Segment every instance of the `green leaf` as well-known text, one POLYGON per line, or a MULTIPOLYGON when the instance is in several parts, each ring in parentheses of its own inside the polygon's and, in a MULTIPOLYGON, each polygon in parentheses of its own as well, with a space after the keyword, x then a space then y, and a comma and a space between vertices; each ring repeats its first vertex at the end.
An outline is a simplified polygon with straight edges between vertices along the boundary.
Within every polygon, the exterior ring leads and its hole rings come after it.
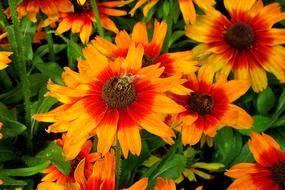
POLYGON ((75 60, 81 57, 82 58, 84 58, 84 56, 82 52, 82 48, 76 43, 71 40, 67 40, 67 47, 68 55, 74 58, 75 60))
POLYGON ((213 156, 213 158, 211 162, 217 162, 222 163, 226 166, 228 166, 238 155, 241 150, 242 146, 242 138, 240 134, 232 129, 233 128, 228 128, 223 128, 217 132, 217 134, 214 139, 215 145, 215 152, 213 156))
POLYGON ((20 134, 21 134, 26 130, 26 126, 18 121, 12 120, 6 117, 0 116, 1 123, 2 121, 4 125, 2 129, 1 128, 1 133, 5 134, 4 135, 4 138, 15 137, 20 134))
POLYGON ((172 156, 174 157, 170 157, 164 165, 162 165, 158 171, 154 176, 154 178, 156 178, 160 176, 164 178, 169 178, 176 179, 180 176, 183 169, 185 168, 186 164, 186 160, 184 156, 179 154, 176 154, 172 156))
POLYGON ((253 128, 244 130, 239 130, 241 134, 247 135, 249 136, 252 131, 259 132, 259 133, 262 132, 266 131, 266 130, 272 126, 272 118, 267 117, 265 116, 259 115, 255 115, 254 117, 253 115, 253 120, 254 120, 253 124, 253 128))
POLYGON ((71 169, 70 163, 67 159, 66 161, 62 148, 55 143, 56 142, 51 142, 47 147, 36 155, 36 158, 39 158, 44 160, 48 160, 52 162, 63 174, 67 176, 70 173, 71 169))
POLYGON ((285 151, 285 128, 283 125, 282 127, 274 128, 275 129, 270 129, 268 132, 268 134, 274 138, 280 146, 283 151, 285 151))
MULTIPOLYGON (((1 101, 6 104, 12 104, 20 102, 22 99, 23 101, 23 96, 21 84, 19 84, 11 90, 3 94, 0 94, 0 101, 1 101)), ((47 76, 37 73, 33 74, 28 77, 31 85, 31 89, 32 95, 33 96, 37 95, 40 88, 44 85, 46 85, 48 78, 47 76)))
MULTIPOLYGON (((35 55, 36 56, 42 57, 49 53, 49 51, 48 44, 43 44, 45 45, 42 45, 36 50, 35 55)), ((55 54, 59 53, 60 52, 66 48, 67 47, 66 44, 54 44, 53 47, 55 54)))
POLYGON ((265 115, 269 112, 274 105, 276 99, 274 93, 270 87, 269 87, 264 90, 264 91, 259 94, 258 93, 257 102, 257 109, 260 114, 265 115))
POLYGON ((15 158, 16 156, 15 151, 13 147, 13 146, 6 144, 0 144, 0 162, 3 162, 11 160, 15 158))
POLYGON ((35 166, 26 168, 9 169, 1 169, 0 172, 0 176, 29 176, 34 175, 40 172, 46 168, 50 163, 50 161, 46 161, 46 162, 41 163, 35 166))
POLYGON ((130 183, 122 185, 124 186, 129 186, 131 185, 133 181, 131 180, 134 178, 135 172, 138 168, 138 167, 142 165, 142 163, 148 159, 151 155, 147 145, 145 141, 143 139, 142 142, 142 150, 140 154, 140 156, 130 155, 129 155, 127 159, 123 159, 122 161, 122 165, 121 170, 125 172, 122 172, 120 177, 120 181, 125 182, 132 182, 130 183))
MULTIPOLYGON (((56 99, 52 97, 47 97, 47 96, 45 97, 41 97, 39 101, 35 102, 32 106, 32 115, 38 113, 44 113, 48 111, 53 105, 57 103, 57 101, 56 99)), ((37 131, 37 128, 39 124, 40 123, 35 120, 36 119, 32 119, 31 128, 33 129, 31 130, 34 135, 37 131)))
POLYGON ((232 166, 239 163, 246 162, 254 162, 254 159, 252 154, 249 149, 248 144, 247 142, 246 144, 244 144, 242 148, 240 153, 239 154, 233 161, 230 165, 231 166, 232 166))
POLYGON ((0 176, 0 179, 4 182, 3 185, 16 186, 23 186, 27 185, 27 182, 23 180, 17 180, 13 178, 6 176, 0 176))
POLYGON ((49 77, 55 82, 58 84, 62 84, 63 85, 64 83, 62 79, 61 75, 63 71, 62 67, 57 63, 53 62, 49 62, 47 63, 43 62, 43 60, 39 57, 35 57, 35 59, 33 61, 34 64, 37 69, 43 74, 49 77))
MULTIPOLYGON (((24 17, 21 21, 20 26, 21 32, 23 36, 21 39, 22 39, 22 43, 21 46, 24 47, 24 54, 27 60, 32 60, 33 56, 33 53, 32 44, 34 36, 37 26, 37 25, 30 21, 31 20, 27 17, 24 17)), ((18 33, 17 35, 19 35, 18 33)))
POLYGON ((274 116, 278 118, 281 113, 285 110, 285 87, 283 87, 283 89, 278 101, 278 105, 275 114, 274 112, 274 116))
POLYGON ((3 117, 11 118, 11 115, 8 109, 4 104, 0 102, 0 115, 3 117))

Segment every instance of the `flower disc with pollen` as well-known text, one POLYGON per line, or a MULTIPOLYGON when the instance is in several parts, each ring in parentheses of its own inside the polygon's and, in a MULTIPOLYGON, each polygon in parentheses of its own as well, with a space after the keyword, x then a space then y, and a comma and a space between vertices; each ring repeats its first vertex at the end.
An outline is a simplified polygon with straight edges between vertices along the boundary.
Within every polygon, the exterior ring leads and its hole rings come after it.
POLYGON ((184 80, 177 76, 165 78, 160 78, 164 69, 160 68, 158 64, 142 68, 142 62, 144 51, 143 47, 140 45, 131 44, 125 59, 119 58, 110 60, 104 56, 92 45, 88 45, 83 51, 85 59, 78 62, 79 73, 72 71, 67 67, 63 76, 66 87, 51 83, 48 85, 49 91, 47 94, 56 98, 64 104, 45 114, 38 114, 33 117, 40 121, 44 121, 55 122, 47 128, 49 132, 62 132, 67 131, 66 141, 63 148, 68 158, 75 158, 84 142, 90 137, 94 135, 98 135, 98 151, 103 154, 107 153, 117 137, 122 148, 124 156, 127 157, 129 151, 134 154, 138 155, 141 150, 141 138, 139 133, 141 128, 160 137, 168 143, 173 143, 174 132, 162 121, 161 113, 165 114, 178 113, 184 111, 184 107, 179 105, 169 98, 164 93, 170 89, 175 88, 179 89, 184 80))
POLYGON ((116 109, 121 109, 125 108, 135 101, 136 94, 134 86, 132 82, 131 80, 130 82, 130 77, 125 76, 122 76, 118 77, 114 77, 110 79, 104 84, 102 93, 102 97, 105 102, 108 106, 113 108, 116 109))
POLYGON ((229 13, 229 17, 224 16, 223 14, 215 10, 209 11, 204 15, 202 15, 198 18, 196 23, 187 26, 185 32, 188 37, 201 43, 192 50, 194 59, 201 60, 204 64, 208 64, 214 66, 214 71, 228 76, 232 70, 235 79, 246 79, 251 81, 252 88, 256 92, 262 92, 267 86, 267 76, 266 72, 271 72, 280 82, 285 81, 285 60, 283 59, 285 52, 285 48, 281 45, 285 43, 285 33, 284 29, 272 28, 275 24, 285 19, 285 13, 282 12, 280 4, 274 3, 263 5, 262 1, 250 0, 223 0, 226 9, 229 13))
POLYGON ((174 99, 178 104, 183 105, 187 110, 172 117, 172 121, 175 124, 181 124, 182 140, 183 144, 188 144, 193 145, 199 142, 203 133, 210 137, 214 137, 217 129, 225 125, 241 129, 246 129, 251 127, 253 122, 252 117, 242 109, 230 103, 234 101, 246 92, 250 85, 249 81, 243 80, 238 80, 226 81, 225 76, 221 76, 218 81, 214 83, 213 80, 214 75, 211 68, 203 66, 199 71, 198 77, 194 74, 187 76, 187 81, 182 85, 194 91, 189 94, 181 96, 174 95, 174 99))

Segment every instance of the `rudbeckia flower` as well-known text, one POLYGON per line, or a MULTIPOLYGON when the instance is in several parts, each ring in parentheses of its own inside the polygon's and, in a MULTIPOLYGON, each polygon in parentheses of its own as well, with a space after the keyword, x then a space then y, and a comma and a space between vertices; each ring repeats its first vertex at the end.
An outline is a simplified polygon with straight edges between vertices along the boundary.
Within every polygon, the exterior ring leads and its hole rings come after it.
MULTIPOLYGON (((92 30, 92 26, 93 22, 96 22, 95 16, 92 7, 91 0, 81 1, 75 0, 71 0, 73 7, 73 11, 68 13, 62 13, 59 25, 56 31, 57 34, 61 34, 71 29, 71 32, 76 33, 80 33, 80 38, 83 43, 89 42, 89 38, 91 34, 92 30)), ((108 2, 104 2, 95 4, 97 5, 102 25, 105 29, 118 33, 118 29, 113 21, 106 16, 123 16, 127 14, 127 12, 123 10, 112 9, 115 7, 119 7, 129 3, 131 1, 112 1, 108 2)))
POLYGON ((143 45, 144 49, 144 53, 142 65, 143 67, 155 64, 160 63, 161 66, 165 68, 163 75, 165 76, 169 76, 177 74, 186 74, 195 72, 197 68, 193 65, 197 65, 197 62, 192 60, 192 51, 183 51, 179 52, 169 53, 160 54, 163 44, 164 40, 167 30, 167 24, 164 20, 160 23, 155 20, 154 25, 153 35, 151 41, 148 40, 147 28, 145 23, 141 22, 136 23, 133 29, 132 33, 130 37, 126 31, 120 31, 116 36, 115 41, 116 45, 103 38, 98 35, 92 42, 97 49, 103 54, 109 57, 115 58, 120 57, 126 57, 130 43, 134 43, 143 45))
MULTIPOLYGON (((89 140, 85 142, 76 158, 70 160, 71 167, 71 171, 69 175, 67 176, 62 173, 55 165, 51 164, 49 167, 41 172, 47 174, 42 178, 41 182, 45 182, 46 185, 51 184, 51 182, 54 182, 57 184, 62 185, 69 188, 76 187, 77 177, 81 175, 81 172, 84 177, 88 177, 91 175, 93 166, 92 163, 99 159, 101 155, 98 153, 91 153, 92 146, 92 142, 89 140)), ((56 143, 61 146, 63 146, 66 137, 64 134, 61 139, 56 140, 56 143)))
POLYGON ((210 137, 214 137, 217 129, 223 126, 231 126, 240 129, 247 129, 251 127, 253 122, 252 117, 239 107, 231 103, 236 100, 247 91, 250 86, 250 82, 247 80, 235 80, 227 81, 225 76, 220 76, 216 82, 213 82, 214 73, 210 67, 203 67, 199 69, 198 77, 194 74, 187 76, 187 81, 182 85, 194 91, 189 94, 184 96, 174 95, 174 100, 179 104, 185 107, 186 111, 172 116, 173 124, 181 124, 182 140, 183 144, 195 145, 200 140, 203 133, 210 137))
POLYGON ((203 10, 206 11, 210 11, 213 9, 213 5, 215 5, 215 0, 178 0, 180 9, 181 11, 186 25, 193 24, 196 22, 196 13, 194 3, 203 10))
POLYGON ((58 19, 59 15, 63 12, 67 12, 71 10, 71 3, 67 0, 23 0, 23 1, 17 8, 18 13, 20 18, 25 17, 23 16, 28 16, 32 22, 36 22, 37 20, 36 16, 39 12, 40 11, 44 13, 50 20, 54 21, 58 19))
POLYGON ((214 70, 227 75, 232 71, 236 79, 248 79, 252 81, 252 87, 255 92, 259 92, 263 90, 267 87, 267 79, 266 72, 271 72, 281 81, 285 81, 285 60, 284 62, 285 49, 280 45, 285 43, 285 29, 272 28, 273 25, 285 18, 285 13, 281 12, 279 3, 272 3, 264 6, 261 0, 250 0, 245 2, 242 0, 224 0, 225 8, 229 11, 230 18, 228 18, 217 11, 211 11, 204 15, 199 17, 194 25, 190 25, 186 27, 186 35, 195 40, 202 43, 193 49, 193 57, 197 59, 203 60, 207 58, 210 60, 210 64, 214 66, 214 70))
POLYGON ((11 61, 9 58, 10 55, 14 53, 11 52, 3 51, 0 51, 0 70, 5 69, 7 66, 8 68, 8 63, 12 62, 11 61))
POLYGON ((174 133, 162 120, 161 114, 179 113, 185 110, 183 106, 178 105, 164 94, 167 91, 178 86, 185 81, 176 76, 165 78, 160 78, 164 68, 159 68, 159 64, 149 66, 142 68, 142 59, 144 52, 143 48, 140 44, 136 47, 132 44, 125 59, 121 58, 110 60, 104 56, 92 45, 88 45, 83 51, 85 59, 78 62, 79 74, 66 67, 63 76, 65 86, 58 85, 51 82, 48 85, 49 92, 46 94, 56 98, 64 104, 47 113, 34 115, 35 120, 47 122, 54 122, 47 130, 51 132, 63 132, 67 131, 66 141, 63 147, 68 159, 73 159, 78 153, 85 141, 92 135, 97 134, 98 138, 98 153, 106 154, 117 137, 122 148, 124 156, 127 157, 129 151, 134 154, 139 155, 141 150, 141 138, 139 133, 140 129, 144 129, 153 134, 157 135, 170 144, 174 143, 173 139, 174 133))
POLYGON ((253 156, 257 163, 240 163, 230 168, 224 175, 237 179, 229 186, 228 190, 266 190, 270 189, 277 190, 285 190, 285 152, 282 152, 279 145, 271 136, 264 134, 259 134, 255 132, 251 132, 251 138, 249 141, 249 148, 253 156))

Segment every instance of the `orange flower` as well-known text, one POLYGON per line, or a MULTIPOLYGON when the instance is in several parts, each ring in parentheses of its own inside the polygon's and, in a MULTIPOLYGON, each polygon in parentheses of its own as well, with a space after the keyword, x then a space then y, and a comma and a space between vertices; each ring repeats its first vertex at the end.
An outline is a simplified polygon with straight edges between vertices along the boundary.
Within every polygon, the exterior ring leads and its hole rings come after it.
MULTIPOLYGON (((89 42, 89 38, 91 34, 92 30, 92 24, 96 21, 92 7, 91 0, 87 0, 82 4, 76 0, 71 0, 73 7, 73 12, 67 13, 62 14, 60 23, 56 31, 57 34, 61 34, 71 29, 72 33, 80 33, 80 38, 83 43, 89 42)), ((131 1, 112 1, 108 2, 97 3, 97 5, 102 25, 105 29, 118 33, 118 29, 113 21, 106 16, 122 16, 127 14, 126 11, 121 10, 113 9, 115 7, 119 7, 129 3, 131 1)))
POLYGON ((98 153, 106 154, 109 150, 117 136, 123 151, 124 156, 127 157, 129 151, 134 154, 139 155, 141 150, 141 138, 139 132, 142 128, 160 137, 172 145, 174 133, 162 120, 161 114, 179 113, 185 109, 163 94, 168 90, 176 87, 185 81, 176 76, 165 78, 159 78, 164 69, 160 68, 158 64, 142 68, 142 59, 144 52, 143 47, 139 45, 136 47, 132 44, 125 59, 119 58, 113 60, 109 60, 104 56, 92 45, 88 45, 83 51, 85 60, 79 60, 78 66, 79 74, 66 67, 63 77, 66 86, 57 85, 50 82, 48 86, 49 92, 46 94, 56 98, 64 104, 47 113, 33 115, 37 120, 47 122, 54 122, 54 124, 49 126, 48 131, 53 132, 67 132, 66 140, 64 145, 64 149, 68 159, 73 159, 78 153, 83 143, 96 133, 98 137, 98 153))
POLYGON ((203 10, 206 11, 212 11, 213 9, 213 5, 215 5, 215 0, 178 0, 180 9, 182 13, 186 25, 191 24, 189 23, 194 24, 196 21, 196 13, 194 3, 203 10))
POLYGON ((109 57, 115 58, 120 57, 126 57, 130 43, 134 43, 143 45, 144 49, 143 63, 143 67, 155 64, 160 63, 160 66, 165 67, 164 71, 163 76, 168 76, 176 74, 185 74, 192 73, 197 70, 194 65, 198 63, 192 60, 192 55, 191 51, 186 51, 171 53, 160 54, 163 44, 164 40, 167 30, 167 24, 164 20, 160 23, 155 20, 154 25, 154 29, 152 39, 149 43, 147 32, 147 28, 145 23, 141 22, 136 23, 133 29, 131 37, 128 35, 126 31, 120 31, 116 36, 115 40, 116 44, 113 44, 107 40, 98 36, 92 42, 97 49, 103 54, 109 57))
POLYGON ((280 151, 280 147, 274 139, 268 135, 264 134, 259 134, 255 132, 251 132, 251 138, 249 141, 249 146, 250 150, 254 157, 257 163, 240 163, 234 166, 227 171, 225 175, 236 179, 230 186, 227 190, 269 190, 267 189, 281 190, 285 189, 285 152, 280 151))
POLYGON ((214 75, 212 71, 209 67, 201 67, 197 78, 195 74, 187 76, 188 81, 183 85, 186 87, 194 91, 188 95, 182 96, 174 95, 176 102, 188 109, 184 112, 173 116, 173 123, 181 123, 182 140, 183 144, 195 145, 200 140, 203 133, 211 137, 215 136, 216 130, 224 125, 230 126, 241 129, 246 129, 251 127, 253 122, 252 117, 239 107, 230 103, 237 99, 247 91, 250 86, 249 80, 236 80, 226 81, 226 76, 221 76, 217 82, 213 83, 213 77, 214 75))
POLYGON ((38 12, 41 11, 45 14, 47 15, 50 20, 54 21, 58 19, 60 13, 65 12, 67 12, 71 10, 71 5, 69 1, 70 0, 23 0, 23 1, 17 8, 18 13, 20 18, 25 17, 23 16, 28 16, 32 22, 36 22, 37 20, 36 15, 37 17, 38 12))
POLYGON ((3 51, 0 51, 0 70, 5 69, 7 66, 8 68, 8 63, 12 62, 11 61, 9 58, 10 55, 14 53, 11 52, 3 51))
POLYGON ((193 57, 202 60, 208 59, 210 64, 214 65, 214 70, 229 76, 230 71, 232 70, 236 79, 248 79, 252 81, 252 87, 254 91, 259 92, 263 90, 267 87, 267 80, 266 71, 273 73, 280 81, 285 80, 285 65, 284 61, 285 49, 280 45, 285 43, 285 29, 272 28, 273 25, 285 18, 285 13, 280 13, 280 6, 277 2, 264 6, 261 0, 250 0, 245 2, 242 0, 224 0, 224 4, 230 15, 230 20, 217 11, 209 11, 206 15, 200 16, 195 24, 186 27, 186 35, 195 40, 202 43, 193 49, 193 57))
MULTIPOLYGON (((81 150, 77 157, 71 160, 70 159, 71 167, 71 171, 69 175, 65 176, 56 166, 52 164, 46 169, 41 172, 48 174, 44 177, 42 179, 43 182, 50 182, 45 184, 47 185, 51 183, 51 182, 55 182, 58 184, 68 188, 72 188, 76 187, 76 176, 80 176, 80 171, 84 177, 88 177, 91 175, 92 169, 92 163, 99 159, 101 154, 97 153, 90 153, 92 146, 92 141, 88 141, 83 145, 81 150)), ((60 139, 56 140, 57 144, 58 144, 63 147, 66 136, 64 134, 62 138, 63 139, 60 139)))

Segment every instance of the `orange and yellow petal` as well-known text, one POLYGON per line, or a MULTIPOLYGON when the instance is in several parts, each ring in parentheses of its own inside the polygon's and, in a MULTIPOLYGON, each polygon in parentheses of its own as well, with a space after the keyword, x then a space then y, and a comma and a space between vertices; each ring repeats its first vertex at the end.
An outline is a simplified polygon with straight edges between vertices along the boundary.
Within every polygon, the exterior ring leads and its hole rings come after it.
POLYGON ((154 190, 176 190, 176 186, 174 181, 171 179, 164 179, 160 177, 158 177, 156 183, 155 188, 154 186, 154 190))
POLYGON ((265 134, 259 134, 255 132, 251 132, 251 138, 249 141, 249 147, 256 161, 260 164, 265 167, 271 167, 278 163, 279 161, 284 159, 284 154, 281 152, 279 144, 270 136, 265 134))
POLYGON ((148 184, 148 178, 143 178, 141 179, 132 185, 131 187, 124 189, 122 190, 145 190, 147 188, 148 184))
POLYGON ((0 53, 0 70, 5 69, 7 66, 8 68, 8 63, 12 62, 11 61, 11 59, 9 59, 9 56, 13 54, 12 52, 2 51, 0 53))

